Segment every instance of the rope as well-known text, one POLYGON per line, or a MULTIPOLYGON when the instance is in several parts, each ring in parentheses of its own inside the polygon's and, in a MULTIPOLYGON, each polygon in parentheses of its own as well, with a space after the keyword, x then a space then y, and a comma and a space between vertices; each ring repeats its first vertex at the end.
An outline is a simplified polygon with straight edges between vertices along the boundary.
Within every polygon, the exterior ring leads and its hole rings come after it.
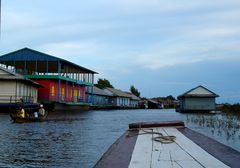
POLYGON ((159 135, 151 139, 157 142, 164 143, 162 144, 167 144, 175 142, 176 136, 165 136, 161 133, 157 132, 154 132, 153 129, 142 129, 141 127, 137 129, 129 129, 128 131, 138 130, 139 131, 143 131, 143 133, 139 133, 134 135, 128 135, 130 134, 126 135, 129 137, 141 135, 148 134, 155 135, 153 134, 157 135, 159 135), (151 130, 152 131, 147 131, 147 130, 151 130))

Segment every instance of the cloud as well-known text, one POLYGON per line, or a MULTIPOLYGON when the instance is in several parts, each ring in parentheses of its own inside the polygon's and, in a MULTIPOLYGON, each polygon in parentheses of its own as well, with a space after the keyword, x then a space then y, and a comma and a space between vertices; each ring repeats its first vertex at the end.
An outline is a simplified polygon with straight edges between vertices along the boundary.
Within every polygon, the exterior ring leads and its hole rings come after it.
POLYGON ((101 49, 101 45, 94 41, 66 41, 68 42, 63 42, 51 43, 45 44, 39 47, 43 51, 50 54, 67 59, 69 59, 75 57, 82 57, 92 55, 98 53, 101 49))
POLYGON ((240 52, 239 43, 228 43, 230 44, 223 43, 213 44, 209 46, 207 45, 209 44, 203 44, 199 43, 198 45, 193 43, 194 44, 188 44, 186 43, 182 44, 172 43, 174 44, 164 45, 158 45, 146 52, 137 56, 136 55, 137 64, 138 64, 143 67, 150 70, 157 70, 166 67, 179 65, 184 64, 190 64, 204 61, 223 60, 240 60, 239 54, 240 52))
POLYGON ((196 29, 189 32, 188 31, 188 35, 193 36, 191 37, 208 38, 210 39, 215 38, 222 38, 229 37, 240 36, 240 24, 238 28, 238 26, 232 27, 226 27, 228 26, 219 27, 221 26, 217 27, 212 26, 210 27, 204 27, 200 29, 196 29))
POLYGON ((44 23, 40 21, 42 20, 38 17, 36 15, 25 12, 16 12, 6 11, 6 12, 2 14, 2 26, 3 30, 6 30, 12 32, 16 31, 16 28, 18 32, 21 31, 23 31, 38 27, 41 23, 42 24, 44 23))
POLYGON ((208 1, 199 1, 193 0, 195 1, 183 0, 179 1, 173 0, 166 1, 162 0, 148 0, 150 1, 142 0, 130 0, 132 1, 127 0, 115 1, 105 0, 104 2, 108 4, 114 9, 117 9, 126 13, 131 14, 137 14, 158 13, 169 13, 169 14, 185 12, 191 12, 209 9, 213 9, 225 7, 229 7, 229 6, 233 7, 240 4, 239 1, 235 0, 226 0, 220 1, 216 0, 208 1))

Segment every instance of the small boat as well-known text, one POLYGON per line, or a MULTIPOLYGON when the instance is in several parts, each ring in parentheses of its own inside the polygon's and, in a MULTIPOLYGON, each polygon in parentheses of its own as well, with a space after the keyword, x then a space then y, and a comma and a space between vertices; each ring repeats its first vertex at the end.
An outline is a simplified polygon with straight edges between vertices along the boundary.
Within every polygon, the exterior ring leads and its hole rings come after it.
POLYGON ((14 116, 10 115, 12 120, 13 120, 14 123, 18 123, 33 122, 41 122, 46 120, 46 119, 45 115, 44 117, 36 117, 38 118, 33 117, 29 117, 21 118, 23 117, 14 116))
POLYGON ((11 118, 14 123, 18 123, 33 122, 41 122, 46 120, 48 112, 44 110, 43 108, 42 108, 44 111, 44 115, 39 115, 40 108, 39 110, 39 108, 34 108, 30 107, 24 108, 21 107, 15 110, 12 110, 12 111, 10 115, 11 118), (25 112, 24 116, 19 115, 19 112, 20 114, 22 109, 24 109, 24 114, 25 112))
POLYGON ((161 122, 145 123, 147 122, 129 124, 129 128, 106 152, 95 165, 94 168, 161 168, 159 167, 168 168, 231 168, 240 168, 240 152, 231 148, 204 135, 194 131, 184 126, 184 123, 180 121, 174 121, 172 122, 161 122))

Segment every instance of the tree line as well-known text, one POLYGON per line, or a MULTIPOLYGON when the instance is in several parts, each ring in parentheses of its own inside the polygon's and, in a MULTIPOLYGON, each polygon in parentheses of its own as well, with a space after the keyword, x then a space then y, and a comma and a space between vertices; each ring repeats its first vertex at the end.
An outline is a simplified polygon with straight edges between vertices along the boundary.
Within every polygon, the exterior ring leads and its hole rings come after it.
MULTIPOLYGON (((99 78, 97 82, 97 84, 95 84, 95 86, 101 89, 108 88, 106 87, 113 88, 115 87, 110 83, 110 81, 104 78, 104 79, 99 78)), ((129 91, 133 94, 138 97, 140 97, 140 93, 137 88, 136 89, 134 85, 131 85, 129 91)))

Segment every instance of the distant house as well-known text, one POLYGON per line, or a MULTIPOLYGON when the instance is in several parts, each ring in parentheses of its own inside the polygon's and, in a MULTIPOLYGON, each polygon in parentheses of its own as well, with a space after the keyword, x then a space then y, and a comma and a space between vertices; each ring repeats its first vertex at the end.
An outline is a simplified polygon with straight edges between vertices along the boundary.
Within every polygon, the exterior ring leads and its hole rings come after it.
POLYGON ((219 96, 215 93, 200 85, 178 96, 178 98, 180 102, 179 104, 180 106, 178 110, 178 111, 183 112, 206 112, 210 111, 215 110, 215 98, 219 96))
POLYGON ((92 96, 90 95, 93 94, 93 104, 95 106, 110 106, 112 105, 112 101, 113 93, 108 92, 104 90, 94 86, 93 89, 93 93, 90 92, 92 91, 88 92, 90 91, 87 91, 87 94, 90 99, 92 96))
POLYGON ((131 95, 130 101, 130 105, 129 103, 130 107, 134 108, 138 108, 139 107, 139 103, 141 99, 135 95, 130 92, 126 92, 130 97, 131 95))
POLYGON ((139 105, 140 108, 147 109, 159 109, 164 108, 162 104, 162 103, 159 102, 152 99, 143 98, 140 102, 139 105))
POLYGON ((163 108, 161 103, 160 103, 156 101, 151 99, 147 99, 148 110, 149 109, 159 109, 163 108))
POLYGON ((104 90, 108 92, 108 93, 112 93, 113 95, 113 96, 112 100, 113 106, 118 107, 130 107, 130 100, 132 97, 132 96, 126 93, 125 92, 118 89, 110 88, 105 88, 104 90))
POLYGON ((42 86, 37 83, 29 79, 28 79, 21 75, 13 72, 5 68, 1 67, 0 68, 0 104, 6 106, 12 104, 21 102, 26 104, 33 103, 37 103, 38 92, 36 91, 42 86))

